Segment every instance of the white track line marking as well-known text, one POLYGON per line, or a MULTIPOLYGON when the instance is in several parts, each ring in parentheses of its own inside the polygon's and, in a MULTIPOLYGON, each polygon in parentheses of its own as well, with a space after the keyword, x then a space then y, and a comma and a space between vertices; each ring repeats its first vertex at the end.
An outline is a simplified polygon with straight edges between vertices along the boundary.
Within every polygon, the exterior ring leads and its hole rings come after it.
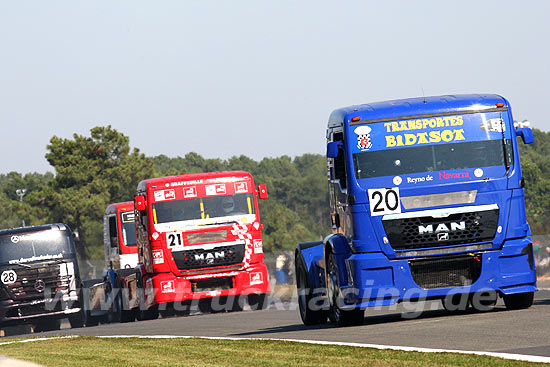
POLYGON ((337 342, 294 339, 262 338, 247 338, 225 337, 186 336, 155 335, 153 336, 129 336, 120 335, 116 336, 97 336, 101 338, 131 338, 131 337, 147 339, 159 339, 180 338, 184 339, 195 338, 215 340, 261 340, 282 341, 309 344, 344 346, 359 347, 366 348, 381 349, 430 353, 452 353, 465 354, 482 355, 506 359, 534 362, 546 363, 550 363, 550 357, 505 353, 478 351, 470 351, 446 349, 423 348, 419 347, 394 346, 371 344, 366 344, 346 342, 337 342))
POLYGON ((0 346, 5 345, 7 345, 17 343, 24 343, 38 341, 44 341, 56 339, 65 339, 74 338, 78 336, 58 336, 56 337, 50 337, 36 338, 20 340, 4 342, 0 342, 0 346))
MULTIPOLYGON (((308 344, 346 346, 365 348, 370 348, 382 350, 391 350, 415 352, 430 353, 452 353, 488 356, 505 359, 544 363, 550 363, 550 357, 539 356, 508 353, 488 352, 484 351, 470 351, 447 349, 424 348, 418 347, 395 346, 372 344, 366 344, 346 342, 319 341, 313 340, 289 339, 267 338, 247 338, 225 337, 189 336, 159 335, 142 336, 138 335, 113 335, 111 336, 94 336, 98 338, 127 338, 150 339, 186 339, 195 338, 213 340, 230 340, 234 341, 245 340, 264 340, 290 342, 308 344)), ((39 338, 29 339, 14 341, 0 343, 0 346, 15 343, 25 343, 27 342, 74 338, 78 336, 61 336, 63 337, 39 338)))

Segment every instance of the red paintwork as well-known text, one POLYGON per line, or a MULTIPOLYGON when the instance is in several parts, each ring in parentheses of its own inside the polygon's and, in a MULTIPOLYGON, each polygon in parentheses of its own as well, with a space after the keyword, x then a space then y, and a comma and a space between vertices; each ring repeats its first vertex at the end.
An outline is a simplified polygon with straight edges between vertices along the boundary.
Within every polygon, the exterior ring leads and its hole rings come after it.
POLYGON ((126 202, 114 203, 107 206, 105 213, 107 215, 112 214, 116 214, 117 222, 117 230, 118 234, 119 246, 123 255, 130 254, 137 254, 137 246, 126 246, 123 240, 122 231, 122 225, 121 221, 120 214, 124 212, 134 211, 134 202, 130 201, 126 202))
MULTIPOLYGON (((263 261, 264 256, 261 244, 261 226, 257 200, 258 195, 251 174, 243 171, 191 174, 165 177, 146 180, 139 183, 136 196, 146 196, 148 231, 147 235, 151 253, 151 259, 155 258, 157 263, 151 265, 152 271, 146 271, 147 266, 142 267, 144 274, 144 283, 152 281, 154 300, 147 299, 148 305, 187 300, 187 299, 270 292, 267 268, 263 261), (242 264, 194 269, 187 271, 179 271, 172 256, 172 251, 167 248, 166 234, 155 229, 152 210, 152 203, 209 196, 222 195, 224 194, 251 193, 253 197, 254 221, 242 224, 250 236, 251 247, 249 260, 244 259, 242 264), (233 289, 207 292, 192 292, 191 282, 198 279, 207 279, 217 277, 233 277, 233 289), (255 241, 258 252, 254 249, 255 241), (224 182, 228 179, 232 182, 224 182)), ((233 224, 223 224, 183 230, 183 246, 203 247, 200 245, 245 242, 231 231, 236 229, 233 224), (206 242, 189 244, 186 234, 209 232, 227 230, 227 236, 225 241, 206 242)))

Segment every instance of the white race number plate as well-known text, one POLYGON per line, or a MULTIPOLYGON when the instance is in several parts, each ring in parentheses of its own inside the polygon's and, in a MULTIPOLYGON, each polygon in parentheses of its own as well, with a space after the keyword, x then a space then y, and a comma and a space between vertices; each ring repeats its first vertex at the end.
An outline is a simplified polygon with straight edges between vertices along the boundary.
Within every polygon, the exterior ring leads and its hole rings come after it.
POLYGON ((181 231, 175 231, 171 232, 167 232, 166 234, 167 248, 173 251, 182 251, 184 247, 183 244, 183 235, 181 231))
POLYGON ((399 188, 395 187, 396 188, 368 189, 369 202, 370 206, 370 211, 372 216, 377 216, 389 214, 401 213, 401 206, 399 194, 399 188))
POLYGON ((15 283, 17 280, 17 274, 15 271, 11 270, 8 270, 1 273, 0 278, 3 284, 7 284, 6 285, 15 283))

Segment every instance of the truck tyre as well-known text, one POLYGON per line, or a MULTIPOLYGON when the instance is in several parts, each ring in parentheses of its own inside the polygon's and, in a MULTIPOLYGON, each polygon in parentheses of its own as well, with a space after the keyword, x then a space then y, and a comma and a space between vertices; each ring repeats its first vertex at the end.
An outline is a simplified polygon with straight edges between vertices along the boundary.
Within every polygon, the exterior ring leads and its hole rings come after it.
POLYGON ((79 312, 69 316, 68 318, 71 328, 82 328, 84 325, 84 312, 83 307, 79 312))
POLYGON ((119 290, 118 295, 120 298, 120 303, 121 307, 119 312, 120 314, 119 319, 121 323, 133 322, 136 317, 136 313, 134 309, 130 309, 129 307, 127 298, 124 293, 128 293, 128 289, 122 287, 122 282, 119 277, 115 277, 115 284, 118 285, 119 290))
POLYGON ((357 308, 350 310, 346 310, 340 309, 338 305, 339 283, 335 258, 331 251, 330 253, 329 251, 327 265, 327 284, 329 299, 330 305, 329 318, 331 322, 335 323, 339 326, 354 326, 363 324, 364 320, 364 310, 357 308))
MULTIPOLYGON (((202 299, 198 299, 196 303, 194 302, 193 302, 191 307, 194 308, 196 307, 201 314, 211 313, 212 311, 212 299, 210 298, 200 298, 202 299)), ((195 301, 195 300, 196 299, 192 300, 195 301)))
POLYGON ((110 287, 110 291, 111 295, 110 295, 112 303, 109 312, 109 316, 110 322, 121 322, 123 307, 121 289, 121 283, 119 278, 115 276, 114 287, 110 287))
POLYGON ((45 319, 37 321, 34 325, 34 333, 38 332, 53 331, 60 330, 61 320, 59 319, 45 319))
POLYGON ((300 315, 304 325, 312 325, 325 323, 327 319, 327 315, 326 311, 312 304, 313 293, 310 286, 305 263, 301 254, 297 251, 295 263, 296 271, 296 277, 298 296, 298 300, 300 315))
POLYGON ((138 321, 153 320, 158 318, 159 314, 158 305, 155 305, 149 308, 146 308, 145 297, 145 288, 142 276, 138 274, 138 283, 139 307, 136 313, 136 317, 138 321))
POLYGON ((261 294, 251 294, 247 296, 247 301, 251 310, 262 310, 267 308, 268 304, 268 294, 264 293, 259 293, 261 294))
POLYGON ((468 311, 471 305, 468 294, 448 294, 445 298, 441 299, 443 308, 449 312, 464 312, 468 311))
POLYGON ((235 296, 230 296, 228 297, 227 308, 227 312, 238 312, 243 311, 245 300, 244 301, 244 296, 238 295, 233 295, 235 296))
POLYGON ((531 307, 533 303, 534 299, 534 292, 529 292, 525 293, 521 293, 508 295, 504 295, 503 299, 507 309, 512 310, 525 309, 531 307))
POLYGON ((90 313, 90 311, 87 311, 86 314, 85 318, 84 323, 86 327, 93 327, 98 325, 99 323, 99 318, 95 316, 91 316, 90 313))
POLYGON ((136 317, 138 321, 152 320, 157 319, 159 316, 158 306, 154 306, 146 310, 138 310, 137 313, 136 317))
MULTIPOLYGON (((126 298, 121 295, 120 296, 122 300, 121 299, 122 308, 121 306, 120 317, 120 322, 123 323, 132 322, 134 321, 136 317, 135 310, 133 309, 129 309, 129 307, 125 299, 126 298)), ((121 288, 121 292, 122 294, 122 290, 121 288)))
POLYGON ((470 301, 473 308, 477 311, 482 312, 486 312, 492 310, 496 305, 498 298, 498 292, 494 291, 490 291, 478 292, 474 293, 470 301))
POLYGON ((159 313, 162 318, 167 318, 174 317, 176 313, 174 308, 173 304, 169 303, 170 304, 165 303, 159 305, 159 313))
POLYGON ((82 328, 84 325, 85 312, 84 309, 83 286, 84 285, 80 284, 80 288, 78 294, 78 301, 73 303, 70 307, 80 307, 80 311, 76 313, 72 314, 68 316, 68 320, 70 324, 71 328, 82 328))

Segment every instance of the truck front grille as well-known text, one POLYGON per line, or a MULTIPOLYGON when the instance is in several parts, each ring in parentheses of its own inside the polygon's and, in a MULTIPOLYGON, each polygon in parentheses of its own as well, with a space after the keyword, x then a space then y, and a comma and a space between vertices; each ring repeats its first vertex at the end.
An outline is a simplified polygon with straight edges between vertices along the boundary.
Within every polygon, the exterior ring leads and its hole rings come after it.
POLYGON ((172 252, 176 265, 179 270, 186 270, 213 267, 211 268, 238 264, 242 263, 244 257, 245 247, 245 243, 228 246, 221 246, 211 249, 193 249, 182 251, 172 252))
POLYGON ((479 277, 481 273, 481 253, 474 255, 467 255, 440 257, 418 260, 410 260, 409 263, 411 273, 414 281, 421 287, 425 289, 429 289, 453 287, 468 286, 474 283, 479 277))
POLYGON ((13 269, 17 274, 17 280, 15 283, 6 285, 7 290, 12 299, 17 300, 21 300, 42 299, 46 297, 51 298, 55 297, 56 293, 60 291, 67 291, 71 281, 72 275, 60 275, 60 264, 34 266, 33 264, 32 268, 21 268, 13 269))
POLYGON ((434 218, 430 216, 398 219, 392 219, 383 221, 383 225, 391 246, 395 250, 406 250, 422 248, 439 247, 489 241, 493 240, 497 230, 499 213, 498 209, 493 210, 477 211, 473 212, 452 214, 446 218, 434 218))

